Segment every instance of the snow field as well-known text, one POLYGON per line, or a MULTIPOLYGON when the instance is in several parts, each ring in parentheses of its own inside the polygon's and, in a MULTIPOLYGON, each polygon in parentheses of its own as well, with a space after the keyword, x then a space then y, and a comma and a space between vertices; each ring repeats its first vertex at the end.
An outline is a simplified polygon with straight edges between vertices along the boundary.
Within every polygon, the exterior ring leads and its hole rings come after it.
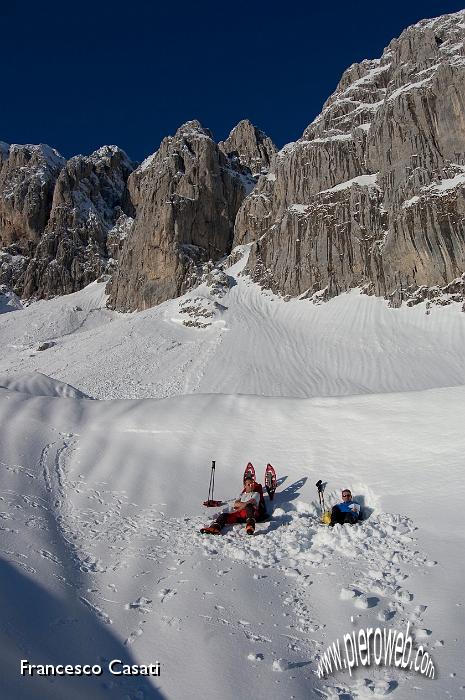
POLYGON ((219 283, 204 284, 181 297, 140 313, 122 315, 105 309, 104 284, 95 283, 78 293, 34 304, 19 312, 0 314, 0 335, 3 345, 0 372, 15 375, 37 371, 77 387, 88 396, 101 399, 128 398, 159 398, 196 393, 240 393, 271 396, 311 397, 411 391, 447 386, 459 386, 465 384, 465 316, 457 303, 427 312, 424 302, 413 308, 390 309, 384 300, 360 294, 356 289, 319 306, 307 301, 282 299, 261 289, 241 274, 247 258, 247 246, 244 257, 223 272, 217 271, 219 283), (47 342, 55 344, 41 352, 37 347, 47 342))
POLYGON ((261 290, 241 274, 246 257, 228 268, 214 271, 204 283, 181 298, 140 313, 121 315, 105 309, 104 285, 95 283, 80 292, 0 315, 0 508, 1 592, 10 605, 1 612, 0 639, 8 650, 0 683, 1 697, 32 700, 71 698, 175 699, 201 693, 204 698, 326 697, 348 700, 389 695, 407 700, 463 696, 464 595, 463 481, 465 372, 465 316, 456 303, 444 308, 389 309, 384 301, 351 292, 320 306, 297 300, 285 301, 261 290), (328 645, 347 632, 372 625, 403 628, 411 620, 417 641, 429 649, 440 674, 434 682, 391 668, 366 668, 317 679, 317 663, 328 645), (272 520, 258 525, 255 537, 246 536, 242 527, 227 528, 220 537, 201 536, 198 529, 214 515, 199 504, 206 499, 212 458, 217 462, 215 497, 230 500, 238 494, 244 465, 251 459, 261 480, 268 460, 276 467, 279 481, 272 520), (18 660, 26 654, 31 662, 103 663, 114 657, 142 664, 162 662, 160 678, 18 679, 18 660), (315 481, 325 480, 327 507, 339 501, 341 488, 350 488, 366 514, 362 524, 330 529, 320 525, 315 481))
MULTIPOLYGON (((401 625, 410 618, 426 635, 427 644, 444 640, 445 647, 434 647, 433 656, 442 673, 441 689, 458 693, 458 681, 445 674, 458 663, 463 630, 463 611, 450 603, 463 601, 461 581, 463 534, 424 509, 437 467, 437 451, 449 476, 444 490, 439 486, 434 498, 442 508, 444 491, 450 493, 448 508, 459 507, 461 473, 453 465, 465 446, 459 407, 464 404, 462 387, 399 395, 314 399, 278 399, 246 396, 197 395, 158 400, 100 402, 31 396, 6 389, 0 390, 2 556, 28 582, 70 601, 71 614, 62 614, 33 630, 39 650, 45 637, 55 656, 75 632, 83 608, 98 627, 94 633, 96 658, 107 655, 109 629, 114 643, 139 663, 162 661, 162 674, 155 684, 166 697, 179 698, 194 686, 210 698, 219 693, 226 698, 254 690, 258 698, 277 692, 303 699, 313 687, 330 697, 365 697, 382 680, 391 693, 398 689, 402 698, 416 697, 413 686, 421 684, 424 697, 437 697, 435 684, 389 669, 363 669, 363 674, 318 680, 314 674, 320 652, 354 625, 401 625), (247 537, 241 528, 226 529, 223 536, 205 537, 197 529, 211 517, 199 504, 206 498, 211 456, 217 457, 216 496, 235 497, 244 464, 250 458, 258 469, 273 460, 280 479, 272 521, 259 525, 256 537, 247 537), (328 482, 326 498, 329 505, 338 499, 339 488, 349 485, 369 516, 360 526, 329 529, 319 525, 315 481, 323 474, 328 482), (409 489, 423 496, 409 508, 398 508, 404 497, 397 486, 409 472, 409 489), (443 542, 441 555, 433 559, 426 536, 432 528, 443 542), (444 560, 448 562, 449 592, 444 600, 441 593, 444 560)), ((150 685, 111 679, 111 696, 151 697, 150 685)), ((97 684, 91 697, 106 697, 108 690, 97 684)), ((35 682, 24 697, 41 697, 35 682)))

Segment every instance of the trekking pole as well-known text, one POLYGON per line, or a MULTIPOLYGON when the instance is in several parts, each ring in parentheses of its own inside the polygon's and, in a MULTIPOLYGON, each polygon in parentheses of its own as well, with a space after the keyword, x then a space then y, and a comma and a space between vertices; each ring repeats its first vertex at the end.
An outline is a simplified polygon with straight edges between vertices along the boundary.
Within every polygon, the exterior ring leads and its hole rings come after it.
POLYGON ((324 485, 321 480, 316 481, 316 486, 318 490, 319 502, 322 516, 326 509, 324 501, 324 485))
POLYGON ((215 501, 213 498, 214 493, 215 475, 215 468, 216 464, 213 460, 211 469, 208 496, 207 500, 203 502, 203 505, 209 507, 216 507, 222 505, 222 501, 215 501))
POLYGON ((215 461, 212 461, 209 489, 207 502, 208 501, 213 500, 214 490, 215 472, 216 466, 215 461))

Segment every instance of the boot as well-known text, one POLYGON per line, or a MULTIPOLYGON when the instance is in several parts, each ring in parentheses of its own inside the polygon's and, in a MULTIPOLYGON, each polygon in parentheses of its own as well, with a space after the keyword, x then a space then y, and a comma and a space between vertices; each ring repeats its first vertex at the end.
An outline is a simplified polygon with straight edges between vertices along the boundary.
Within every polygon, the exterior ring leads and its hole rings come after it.
POLYGON ((203 534, 211 534, 216 535, 220 534, 220 527, 216 524, 214 523, 210 526, 208 526, 201 528, 200 532, 203 534))
POLYGON ((249 518, 246 523, 246 531, 248 535, 253 535, 255 530, 255 521, 253 518, 249 518))

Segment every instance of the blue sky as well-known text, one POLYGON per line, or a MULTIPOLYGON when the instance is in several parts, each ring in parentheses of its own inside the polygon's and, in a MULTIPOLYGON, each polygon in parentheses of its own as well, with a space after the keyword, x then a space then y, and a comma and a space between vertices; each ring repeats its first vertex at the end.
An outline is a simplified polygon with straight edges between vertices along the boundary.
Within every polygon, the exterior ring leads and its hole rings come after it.
POLYGON ((2 106, 0 110, 0 140, 19 143, 49 143, 67 157, 79 153, 87 153, 104 144, 116 143, 137 161, 156 150, 163 137, 174 132, 181 123, 197 117, 220 141, 241 118, 248 118, 272 137, 278 146, 298 138, 335 87, 345 67, 358 60, 379 57, 384 47, 408 25, 421 19, 463 9, 465 2, 373 2, 255 2, 171 2, 84 0, 77 3, 51 1, 2 2, 0 8, 0 53, 2 106))

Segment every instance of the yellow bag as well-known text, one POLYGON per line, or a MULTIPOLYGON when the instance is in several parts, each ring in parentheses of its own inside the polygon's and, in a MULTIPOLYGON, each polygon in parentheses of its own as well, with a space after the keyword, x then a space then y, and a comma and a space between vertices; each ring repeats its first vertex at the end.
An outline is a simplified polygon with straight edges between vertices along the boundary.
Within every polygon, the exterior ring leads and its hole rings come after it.
POLYGON ((325 511, 321 517, 321 522, 326 525, 330 524, 331 520, 331 514, 329 511, 325 511))

